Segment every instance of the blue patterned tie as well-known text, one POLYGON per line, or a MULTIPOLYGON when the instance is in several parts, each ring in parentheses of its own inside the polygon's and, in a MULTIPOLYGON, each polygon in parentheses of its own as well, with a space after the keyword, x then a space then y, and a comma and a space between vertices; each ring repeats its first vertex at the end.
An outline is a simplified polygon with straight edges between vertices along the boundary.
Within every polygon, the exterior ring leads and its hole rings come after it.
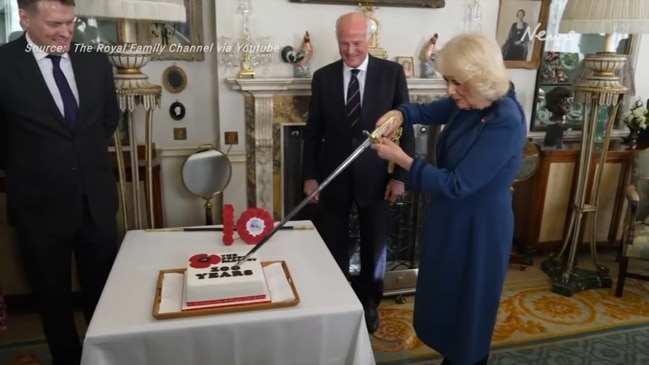
POLYGON ((352 69, 350 81, 348 85, 346 105, 345 109, 346 113, 346 118, 351 128, 359 121, 361 110, 361 100, 360 93, 359 82, 356 76, 360 70, 356 69, 352 69))
POLYGON ((79 108, 71 88, 67 80, 60 67, 61 56, 57 55, 49 55, 46 57, 50 58, 53 66, 53 75, 62 98, 64 110, 64 117, 71 129, 75 129, 77 123, 79 108))

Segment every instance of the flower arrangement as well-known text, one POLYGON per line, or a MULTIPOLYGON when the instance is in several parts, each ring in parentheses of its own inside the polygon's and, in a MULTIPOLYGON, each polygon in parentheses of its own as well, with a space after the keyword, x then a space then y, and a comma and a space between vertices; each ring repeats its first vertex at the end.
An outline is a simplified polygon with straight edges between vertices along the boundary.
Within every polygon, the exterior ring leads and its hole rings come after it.
POLYGON ((641 99, 638 99, 624 115, 623 121, 628 128, 632 130, 643 130, 647 128, 649 116, 649 112, 641 99))

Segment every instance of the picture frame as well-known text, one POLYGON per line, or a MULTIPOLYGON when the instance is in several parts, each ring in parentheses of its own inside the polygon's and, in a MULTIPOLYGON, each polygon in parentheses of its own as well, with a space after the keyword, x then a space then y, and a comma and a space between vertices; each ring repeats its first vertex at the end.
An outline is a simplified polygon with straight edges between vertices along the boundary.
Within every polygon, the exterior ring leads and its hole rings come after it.
POLYGON ((181 120, 185 117, 186 111, 185 106, 179 101, 177 100, 171 104, 169 108, 169 113, 171 118, 176 121, 180 121, 181 120))
MULTIPOLYGON (((584 34, 572 32, 560 33, 559 28, 562 13, 566 4, 565 0, 552 0, 548 8, 547 24, 546 28, 548 35, 542 47, 541 60, 537 73, 530 125, 530 133, 544 133, 547 129, 550 113, 546 106, 546 97, 549 93, 558 88, 565 88, 574 91, 574 85, 580 79, 585 78, 588 73, 583 64, 583 60, 586 55, 601 51, 605 36, 601 34, 584 34)), ((629 65, 633 65, 639 46, 639 37, 635 35, 617 33, 612 35, 617 53, 627 55, 629 65)), ((565 129, 574 132, 581 131, 583 126, 583 105, 574 100, 564 124, 565 129)), ((613 133, 620 133, 626 128, 622 121, 623 113, 628 107, 632 93, 624 96, 621 107, 613 123, 613 133)), ((625 78, 632 77, 629 69, 623 68, 615 72, 620 78, 623 84, 630 84, 625 78)))
POLYGON ((186 88, 187 84, 187 75, 183 69, 179 67, 174 64, 174 65, 168 67, 163 71, 162 80, 163 87, 170 93, 180 93, 186 88))
POLYGON ((397 56, 396 58, 395 56, 395 61, 401 65, 404 69, 405 76, 408 78, 414 77, 414 57, 410 56, 397 56))
MULTIPOLYGON (((375 0, 371 1, 371 6, 407 7, 428 8, 444 8, 446 0, 375 0)), ((320 4, 343 5, 359 6, 359 0, 289 0, 289 2, 294 3, 320 4)))
POLYGON ((506 67, 510 68, 537 69, 540 65, 543 42, 547 36, 546 32, 549 9, 551 0, 500 0, 498 12, 496 38, 501 48, 506 67))
POLYGON ((202 14, 202 0, 185 0, 185 5, 187 20, 185 23, 140 22, 137 27, 137 40, 139 44, 152 45, 160 44, 166 47, 161 52, 156 52, 152 54, 151 60, 173 60, 196 61, 204 61, 205 53, 211 47, 204 42, 202 14))

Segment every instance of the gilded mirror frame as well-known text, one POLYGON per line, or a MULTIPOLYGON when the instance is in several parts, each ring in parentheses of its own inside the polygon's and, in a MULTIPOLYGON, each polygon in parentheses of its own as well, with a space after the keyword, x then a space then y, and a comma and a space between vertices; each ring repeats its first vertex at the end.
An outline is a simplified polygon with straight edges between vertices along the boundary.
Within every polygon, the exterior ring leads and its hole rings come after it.
POLYGON ((163 73, 162 78, 162 83, 164 88, 169 92, 174 94, 182 92, 186 88, 187 84, 187 75, 183 69, 175 65, 173 65, 166 68, 163 73), (177 75, 180 79, 178 86, 172 79, 173 75, 177 75))
MULTIPOLYGON (((557 87, 563 87, 573 90, 575 82, 579 76, 584 55, 602 51, 604 46, 603 35, 595 34, 581 34, 577 33, 563 34, 557 34, 558 27, 561 17, 560 9, 561 3, 565 4, 566 0, 551 0, 547 21, 547 39, 543 43, 543 48, 541 54, 541 61, 537 70, 531 114, 530 131, 535 138, 540 137, 548 128, 543 122, 548 112, 544 107, 544 94, 557 87), (579 52, 561 52, 554 49, 558 45, 572 44, 572 46, 567 46, 572 50, 577 45, 579 52), (560 76, 551 70, 559 64, 560 76), (580 37, 576 41, 572 37, 580 37)), ((618 34, 618 53, 627 55, 632 69, 635 69, 638 49, 639 37, 631 34, 618 34)), ((579 113, 582 106, 575 102, 566 124, 566 139, 577 138, 581 131, 583 122, 579 113)), ((624 112, 633 96, 630 91, 623 99, 622 104, 614 122, 612 135, 615 137, 625 133, 625 128, 621 120, 624 112)))

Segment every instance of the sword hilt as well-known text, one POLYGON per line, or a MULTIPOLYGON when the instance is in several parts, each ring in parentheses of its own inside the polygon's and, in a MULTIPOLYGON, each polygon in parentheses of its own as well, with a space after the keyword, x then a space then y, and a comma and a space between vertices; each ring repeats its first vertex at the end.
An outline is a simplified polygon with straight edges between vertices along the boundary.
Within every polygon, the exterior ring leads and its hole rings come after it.
MULTIPOLYGON (((403 129, 404 128, 400 127, 392 133, 389 137, 389 139, 393 142, 398 144, 400 139, 402 135, 403 129)), ((392 161, 391 160, 388 164, 388 173, 390 174, 394 173, 395 165, 396 164, 392 161)))
POLYGON ((391 117, 385 122, 383 124, 376 128, 370 133, 366 131, 362 131, 365 135, 373 144, 378 143, 380 138, 384 136, 385 133, 393 122, 394 122, 394 117, 391 117))

